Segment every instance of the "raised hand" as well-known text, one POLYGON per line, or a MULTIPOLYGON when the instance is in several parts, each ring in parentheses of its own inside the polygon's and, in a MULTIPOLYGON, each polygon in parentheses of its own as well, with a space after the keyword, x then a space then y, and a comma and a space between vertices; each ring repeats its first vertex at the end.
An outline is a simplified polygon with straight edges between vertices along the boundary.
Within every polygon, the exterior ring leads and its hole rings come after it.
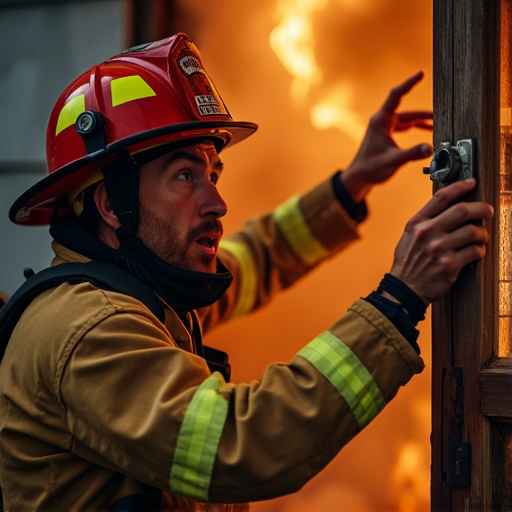
POLYGON ((378 112, 374 114, 370 120, 364 139, 353 161, 341 176, 345 188, 354 201, 359 202, 363 200, 373 185, 386 181, 403 165, 408 162, 425 158, 431 155, 432 151, 431 145, 427 143, 421 143, 411 147, 403 149, 398 146, 393 138, 394 133, 410 129, 414 127, 431 130, 432 112, 421 110, 407 111, 400 113, 396 112, 402 98, 406 94, 424 77, 423 72, 419 72, 391 90, 387 98, 378 112))

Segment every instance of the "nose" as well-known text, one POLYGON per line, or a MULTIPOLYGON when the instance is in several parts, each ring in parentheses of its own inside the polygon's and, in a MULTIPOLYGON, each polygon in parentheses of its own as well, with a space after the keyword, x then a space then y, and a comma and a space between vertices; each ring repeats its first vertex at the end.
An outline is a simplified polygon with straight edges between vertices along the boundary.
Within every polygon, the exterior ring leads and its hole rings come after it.
POLYGON ((203 218, 220 218, 226 215, 227 211, 227 204, 223 199, 216 185, 208 179, 203 188, 203 200, 201 201, 200 212, 200 216, 203 218))

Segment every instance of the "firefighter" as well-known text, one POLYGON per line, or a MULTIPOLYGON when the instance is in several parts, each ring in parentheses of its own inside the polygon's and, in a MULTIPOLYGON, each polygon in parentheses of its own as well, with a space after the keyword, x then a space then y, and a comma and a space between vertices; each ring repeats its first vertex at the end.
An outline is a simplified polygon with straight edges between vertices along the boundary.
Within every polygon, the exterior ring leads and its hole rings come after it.
MULTIPOLYGON (((393 141, 393 132, 411 127, 428 127, 431 113, 418 111, 396 113, 400 100, 422 77, 421 72, 394 88, 371 121, 364 140, 352 164, 312 190, 277 207, 275 211, 247 222, 235 235, 223 238, 221 219, 228 209, 216 185, 222 173, 221 151, 256 132, 255 123, 234 121, 202 64, 197 48, 185 34, 178 34, 168 39, 133 48, 85 72, 61 94, 50 117, 47 134, 48 175, 21 195, 10 208, 10 220, 21 225, 50 225, 55 255, 51 268, 85 268, 88 262, 100 262, 112 284, 98 284, 79 275, 36 294, 14 327, 0 367, 0 478, 6 510, 246 510, 248 502, 272 498, 299 490, 372 420, 424 364, 417 344, 418 326, 429 304, 445 293, 463 266, 484 256, 488 234, 485 226, 493 214, 490 204, 459 201, 476 186, 474 180, 461 181, 440 190, 408 224, 397 247, 393 264, 374 292, 354 302, 347 312, 302 348, 287 364, 271 364, 259 382, 230 384, 227 361, 211 359, 201 337, 218 324, 255 310, 357 238, 357 226, 366 216, 365 197, 374 184, 385 182, 402 164, 431 154, 428 143, 401 150, 393 141), (132 283, 155 295, 164 314, 160 315, 132 283)), ((335 283, 334 295, 344 283, 335 283)))

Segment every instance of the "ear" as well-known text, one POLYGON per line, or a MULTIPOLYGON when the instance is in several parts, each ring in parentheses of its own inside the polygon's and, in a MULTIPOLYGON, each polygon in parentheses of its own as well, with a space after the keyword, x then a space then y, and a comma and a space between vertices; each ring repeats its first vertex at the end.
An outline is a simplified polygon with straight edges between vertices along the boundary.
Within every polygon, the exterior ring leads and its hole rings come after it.
POLYGON ((104 182, 99 183, 94 192, 94 199, 96 207, 100 215, 103 222, 108 226, 114 230, 121 226, 121 224, 118 218, 114 213, 111 206, 110 201, 107 194, 104 182))

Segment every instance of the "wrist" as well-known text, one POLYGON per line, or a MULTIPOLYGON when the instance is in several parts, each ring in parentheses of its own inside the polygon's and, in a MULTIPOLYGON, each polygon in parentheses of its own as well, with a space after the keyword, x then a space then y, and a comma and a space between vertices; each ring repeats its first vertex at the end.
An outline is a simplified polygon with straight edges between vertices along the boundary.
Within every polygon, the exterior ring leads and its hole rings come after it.
POLYGON ((417 353, 420 354, 420 348, 417 342, 419 332, 413 324, 410 317, 400 303, 388 299, 381 294, 376 292, 373 292, 364 299, 376 308, 390 320, 400 332, 404 338, 408 341, 417 353))
POLYGON ((398 303, 406 311, 414 325, 423 320, 428 306, 413 290, 397 277, 389 273, 386 273, 380 283, 377 292, 398 303))
POLYGON ((345 171, 337 171, 332 177, 332 185, 337 199, 353 220, 359 223, 365 220, 368 214, 365 202, 363 201, 359 202, 355 202, 345 188, 341 177, 345 171))
POLYGON ((344 188, 348 194, 354 202, 358 203, 363 201, 370 190, 372 186, 357 178, 358 172, 353 170, 349 167, 348 169, 341 174, 340 179, 344 188))
POLYGON ((378 289, 378 293, 387 299, 391 301, 401 305, 400 301, 394 296, 392 295, 388 292, 384 290, 380 289, 379 291, 378 289))

